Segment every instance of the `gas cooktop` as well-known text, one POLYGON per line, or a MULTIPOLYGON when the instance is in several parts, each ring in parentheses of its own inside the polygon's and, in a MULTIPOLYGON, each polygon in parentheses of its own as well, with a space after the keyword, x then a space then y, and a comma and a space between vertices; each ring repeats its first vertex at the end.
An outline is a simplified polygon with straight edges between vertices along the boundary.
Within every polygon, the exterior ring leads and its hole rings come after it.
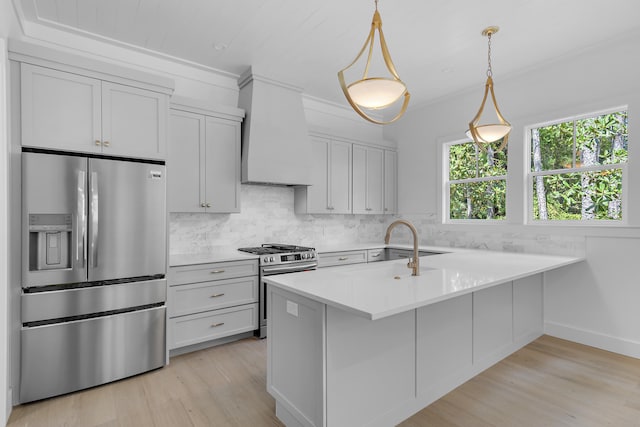
POLYGON ((288 253, 305 252, 314 251, 315 248, 299 246, 295 245, 277 244, 264 244, 258 247, 254 247, 238 248, 239 251, 247 252, 256 255, 264 255, 279 254, 288 253))

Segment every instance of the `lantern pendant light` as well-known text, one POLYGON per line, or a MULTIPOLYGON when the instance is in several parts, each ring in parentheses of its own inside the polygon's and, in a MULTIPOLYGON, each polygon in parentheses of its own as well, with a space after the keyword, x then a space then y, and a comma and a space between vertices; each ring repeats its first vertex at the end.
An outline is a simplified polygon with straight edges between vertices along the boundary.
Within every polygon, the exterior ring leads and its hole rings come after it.
POLYGON ((369 34, 362 48, 352 63, 338 72, 339 83, 351 107, 364 119, 377 124, 388 124, 396 121, 403 115, 407 108, 410 96, 404 83, 400 80, 390 56, 382 30, 382 22, 377 7, 378 0, 375 0, 375 10, 369 34), (376 31, 378 31, 382 55, 387 69, 392 77, 368 77, 372 57, 376 31), (401 98, 404 95, 404 101, 398 114, 389 121, 381 121, 368 116, 364 109, 376 110, 387 108, 401 98), (362 78, 348 85, 345 81, 344 72, 353 66, 360 58, 368 46, 367 61, 362 78))
POLYGON ((466 134, 471 138, 482 151, 487 151, 487 146, 491 143, 497 141, 502 138, 502 142, 497 151, 501 151, 507 144, 511 126, 504 118, 500 111, 494 94, 491 61, 491 38, 500 28, 496 26, 491 26, 482 31, 482 35, 488 37, 488 62, 487 77, 483 99, 477 114, 469 124, 469 129, 466 134), (487 98, 488 93, 490 93, 496 115, 498 119, 499 123, 493 124, 479 124, 487 98))

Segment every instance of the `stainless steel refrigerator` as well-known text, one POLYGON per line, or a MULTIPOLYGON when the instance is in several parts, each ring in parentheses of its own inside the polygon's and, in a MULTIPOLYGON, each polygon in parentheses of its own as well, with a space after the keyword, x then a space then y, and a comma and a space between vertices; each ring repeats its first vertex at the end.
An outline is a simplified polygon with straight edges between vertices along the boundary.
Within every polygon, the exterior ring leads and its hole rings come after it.
POLYGON ((165 332, 166 270, 166 192, 165 168, 164 163, 47 152, 24 149, 22 155, 22 233, 21 358, 20 399, 23 403, 90 387, 164 366, 166 358, 165 332))

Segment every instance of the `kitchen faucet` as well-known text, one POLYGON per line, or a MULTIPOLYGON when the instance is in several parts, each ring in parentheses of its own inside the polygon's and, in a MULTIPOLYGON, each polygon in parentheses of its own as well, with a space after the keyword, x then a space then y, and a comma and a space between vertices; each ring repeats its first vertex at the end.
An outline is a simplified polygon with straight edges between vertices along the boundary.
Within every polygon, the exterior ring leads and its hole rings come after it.
POLYGON ((385 244, 389 244, 391 232, 394 227, 400 224, 406 225, 411 231, 413 235, 413 259, 408 262, 407 267, 412 269, 412 276, 419 276, 419 268, 418 245, 418 237, 416 228, 409 222, 405 220, 396 220, 388 226, 385 237, 385 244))

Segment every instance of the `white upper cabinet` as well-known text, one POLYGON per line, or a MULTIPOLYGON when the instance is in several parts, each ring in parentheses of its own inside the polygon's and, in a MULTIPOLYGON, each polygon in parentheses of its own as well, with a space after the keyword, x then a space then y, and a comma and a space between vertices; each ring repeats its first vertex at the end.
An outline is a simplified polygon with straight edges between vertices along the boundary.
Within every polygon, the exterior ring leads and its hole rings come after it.
POLYGON ((395 214, 397 211, 397 190, 398 186, 397 177, 397 151, 384 150, 384 214, 395 214))
POLYGON ((240 168, 241 164, 240 153, 240 137, 241 115, 234 120, 212 116, 215 112, 204 114, 172 109, 170 116, 170 130, 168 162, 168 203, 170 212, 190 212, 231 213, 240 211, 240 168))
POLYGON ((22 145, 25 146, 155 159, 164 159, 166 155, 166 128, 168 108, 168 94, 156 92, 44 67, 23 63, 21 67, 21 101, 22 145))
POLYGON ((295 213, 302 214, 332 213, 337 214, 394 214, 397 210, 397 154, 395 150, 390 150, 338 140, 329 137, 311 136, 312 149, 311 186, 300 186, 295 188, 295 213))
POLYGON ((295 194, 295 209, 296 213, 312 214, 317 213, 329 213, 344 214, 351 213, 352 193, 351 185, 352 173, 352 144, 319 137, 311 137, 312 154, 311 179, 312 185, 307 187, 296 187, 295 194))
POLYGON ((102 81, 102 137, 103 153, 137 157, 166 158, 166 128, 168 108, 168 99, 166 95, 151 91, 102 81))
POLYGON ((354 143, 353 148, 353 214, 380 214, 384 213, 384 150, 377 148, 358 145, 354 143))

